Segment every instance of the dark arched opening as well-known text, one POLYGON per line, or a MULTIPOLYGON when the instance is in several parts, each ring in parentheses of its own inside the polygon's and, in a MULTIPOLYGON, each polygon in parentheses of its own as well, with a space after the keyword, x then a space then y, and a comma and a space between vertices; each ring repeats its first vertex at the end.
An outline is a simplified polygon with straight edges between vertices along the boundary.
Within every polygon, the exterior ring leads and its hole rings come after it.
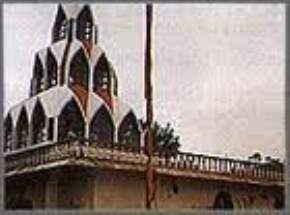
POLYGON ((43 91, 45 87, 44 73, 44 69, 40 59, 38 55, 36 55, 33 70, 33 76, 31 90, 31 95, 34 95, 39 93, 43 91))
POLYGON ((229 193, 225 192, 221 192, 219 193, 218 193, 214 201, 214 203, 213 208, 216 209, 233 209, 234 207, 231 196, 229 193))
POLYGON ((46 66, 47 68, 47 88, 49 88, 57 85, 57 72, 58 68, 56 59, 55 58, 50 49, 48 49, 47 56, 46 66))
POLYGON ((37 101, 32 116, 32 144, 35 144, 40 143, 46 140, 46 136, 47 136, 45 128, 45 122, 46 118, 45 113, 43 107, 39 101, 37 101))
POLYGON ((68 24, 65 13, 61 5, 59 5, 58 8, 55 22, 53 28, 52 37, 52 41, 55 42, 59 41, 60 40, 65 38, 66 36, 67 28, 68 24))
POLYGON ((71 101, 67 103, 65 107, 63 109, 58 119, 58 140, 60 141, 77 138, 80 137, 84 137, 84 130, 85 126, 83 117, 79 106, 76 101, 73 98, 71 101))
POLYGON ((16 145, 16 149, 26 147, 28 142, 28 130, 29 132, 28 126, 29 128, 27 113, 24 107, 23 107, 20 113, 19 117, 17 121, 16 128, 16 134, 17 138, 16 145))
POLYGON ((107 142, 111 143, 113 142, 114 130, 114 124, 110 114, 106 108, 104 107, 106 106, 102 106, 97 112, 94 116, 90 124, 89 136, 91 140, 93 140, 99 142, 107 142))
POLYGON ((8 114, 4 122, 4 152, 6 152, 12 150, 12 132, 13 128, 12 119, 10 114, 8 114))
POLYGON ((93 90, 94 92, 105 91, 109 91, 111 85, 110 76, 110 68, 109 63, 105 55, 106 54, 102 54, 99 59, 94 69, 93 82, 93 90))
POLYGON ((140 144, 140 132, 138 128, 138 123, 136 117, 132 111, 130 111, 123 120, 120 125, 118 131, 118 140, 120 143, 127 144, 133 146, 139 146, 140 144))
POLYGON ((85 54, 83 49, 79 49, 72 59, 71 64, 70 62, 69 81, 69 86, 74 89, 77 89, 88 90, 88 85, 89 79, 88 81, 89 73, 89 65, 85 54))
POLYGON ((85 6, 80 13, 77 18, 77 38, 84 42, 93 40, 92 39, 93 19, 92 14, 90 10, 89 6, 85 6))

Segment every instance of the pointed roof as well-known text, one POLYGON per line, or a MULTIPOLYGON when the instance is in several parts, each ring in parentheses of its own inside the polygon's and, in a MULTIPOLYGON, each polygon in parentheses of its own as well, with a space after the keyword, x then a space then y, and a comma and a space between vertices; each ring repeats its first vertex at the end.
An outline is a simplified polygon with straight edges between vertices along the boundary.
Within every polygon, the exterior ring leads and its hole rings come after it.
POLYGON ((63 3, 59 5, 59 8, 62 8, 65 14, 67 19, 74 18, 72 19, 76 19, 83 9, 87 8, 91 14, 94 20, 95 20, 94 14, 93 14, 91 9, 89 5, 82 3, 63 3))

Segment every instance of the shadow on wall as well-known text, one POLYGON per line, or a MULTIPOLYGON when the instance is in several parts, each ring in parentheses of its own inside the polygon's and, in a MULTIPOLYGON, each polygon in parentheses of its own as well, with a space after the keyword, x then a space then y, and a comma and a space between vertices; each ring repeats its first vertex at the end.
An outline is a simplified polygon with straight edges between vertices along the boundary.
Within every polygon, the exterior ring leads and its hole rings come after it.
POLYGON ((5 205, 5 208, 9 210, 10 209, 33 209, 33 205, 31 200, 27 199, 19 198, 15 199, 10 199, 7 203, 7 205, 5 205))
POLYGON ((234 209, 232 198, 230 194, 226 192, 219 192, 215 198, 214 202, 213 209, 230 209, 228 210, 234 209))

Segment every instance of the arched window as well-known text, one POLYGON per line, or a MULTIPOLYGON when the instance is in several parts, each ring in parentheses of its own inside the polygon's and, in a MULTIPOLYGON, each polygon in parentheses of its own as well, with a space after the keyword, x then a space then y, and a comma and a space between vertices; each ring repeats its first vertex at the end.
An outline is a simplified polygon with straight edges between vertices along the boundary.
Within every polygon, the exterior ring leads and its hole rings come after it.
POLYGON ((53 28, 53 33, 52 38, 53 42, 56 42, 60 40, 65 38, 67 30, 68 22, 67 22, 65 13, 61 5, 58 6, 58 11, 57 13, 55 22, 53 28))
POLYGON ((88 83, 89 71, 89 67, 88 62, 83 49, 79 49, 72 59, 72 60, 70 64, 69 81, 69 86, 73 88, 76 87, 80 87, 86 89, 84 90, 88 90, 88 83))
POLYGON ((46 140, 47 136, 45 128, 45 119, 46 119, 44 110, 40 102, 38 101, 37 100, 32 116, 32 144, 35 144, 40 143, 46 140))
POLYGON ((233 209, 234 207, 232 200, 232 199, 229 193, 225 192, 221 192, 219 193, 218 193, 215 199, 213 207, 215 209, 233 209))
POLYGON ((73 98, 71 101, 67 103, 65 107, 63 109, 58 119, 58 140, 60 141, 70 139, 72 139, 85 136, 84 135, 84 129, 85 125, 84 124, 84 120, 79 106, 76 101, 73 98))
POLYGON ((37 94, 38 93, 43 91, 44 89, 45 84, 44 81, 44 71, 43 66, 38 55, 36 55, 35 60, 33 71, 33 81, 33 95, 37 94))
POLYGON ((8 114, 4 122, 4 152, 12 150, 12 129, 13 131, 12 119, 10 115, 11 114, 8 114))
POLYGON ((55 58, 50 49, 48 49, 47 56, 46 64, 47 70, 47 87, 49 88, 57 85, 57 72, 58 68, 56 59, 55 58))
POLYGON ((110 69, 109 64, 105 55, 106 54, 102 54, 97 64, 94 69, 93 82, 93 88, 94 92, 97 92, 99 90, 105 90, 109 91, 110 87, 110 69))
POLYGON ((88 6, 85 6, 80 13, 77 18, 77 38, 81 40, 82 41, 91 41, 92 37, 93 19, 90 9, 88 6))
POLYGON ((90 139, 97 141, 103 142, 107 142, 111 143, 113 142, 114 130, 114 124, 110 114, 106 108, 104 107, 106 106, 102 106, 96 113, 93 118, 90 124, 90 128, 89 135, 90 139))
POLYGON ((121 143, 128 144, 134 146, 139 146, 140 140, 140 132, 138 128, 138 125, 137 120, 133 112, 131 110, 123 120, 120 125, 118 131, 118 141, 121 143))
POLYGON ((20 148, 26 147, 28 142, 28 126, 29 128, 27 113, 24 107, 23 107, 20 113, 19 117, 17 121, 16 128, 16 137, 17 135, 16 147, 17 149, 20 148))

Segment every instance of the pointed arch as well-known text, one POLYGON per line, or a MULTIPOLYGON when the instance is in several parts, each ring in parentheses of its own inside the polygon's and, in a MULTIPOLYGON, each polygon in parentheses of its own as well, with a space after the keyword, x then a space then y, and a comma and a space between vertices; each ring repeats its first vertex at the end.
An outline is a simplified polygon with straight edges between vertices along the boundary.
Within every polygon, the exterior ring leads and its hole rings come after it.
POLYGON ((95 67, 94 66, 93 81, 93 90, 94 92, 98 92, 100 90, 104 90, 109 91, 111 85, 110 68, 109 63, 105 55, 106 54, 102 54, 99 59, 95 67))
POLYGON ((41 61, 38 55, 36 55, 35 58, 33 70, 33 77, 31 85, 31 95, 34 95, 44 90, 44 69, 41 61))
POLYGON ((89 6, 87 5, 86 4, 79 14, 77 18, 77 38, 82 41, 91 41, 92 39, 93 20, 92 12, 91 11, 89 6))
POLYGON ((88 81, 89 75, 89 64, 87 58, 83 49, 81 47, 75 54, 72 59, 70 64, 69 79, 69 85, 71 88, 80 87, 83 89, 88 90, 88 86, 89 80, 88 81))
POLYGON ((28 142, 29 128, 28 117, 26 109, 23 107, 21 110, 20 114, 17 121, 16 128, 16 149, 26 147, 28 142))
POLYGON ((46 138, 45 122, 46 118, 45 112, 43 106, 39 100, 37 101, 32 114, 31 127, 32 125, 32 145, 43 142, 46 138))
POLYGON ((103 105, 102 105, 95 114, 91 122, 90 123, 89 135, 90 139, 101 142, 108 142, 112 143, 114 139, 114 132, 115 128, 113 120, 107 108, 103 105))
POLYGON ((73 138, 81 137, 85 137, 84 136, 85 123, 84 120, 80 107, 73 97, 65 106, 62 110, 58 118, 58 140, 61 141, 73 138))
POLYGON ((5 119, 4 124, 4 152, 12 150, 12 135, 13 127, 12 118, 10 114, 8 114, 5 119))
POLYGON ((57 85, 57 74, 58 66, 57 61, 55 57, 50 49, 48 49, 47 54, 46 62, 47 74, 47 88, 49 88, 57 85))
POLYGON ((52 42, 56 42, 60 40, 65 38, 66 36, 67 29, 68 25, 67 18, 64 11, 60 3, 58 6, 57 13, 53 28, 52 35, 52 42))
POLYGON ((140 144, 140 133, 137 119, 135 115, 131 110, 124 118, 120 124, 118 130, 118 141, 123 143, 132 145, 133 146, 139 146, 140 144))
POLYGON ((231 195, 227 192, 219 192, 216 196, 214 202, 213 208, 216 209, 234 209, 234 206, 231 195))

